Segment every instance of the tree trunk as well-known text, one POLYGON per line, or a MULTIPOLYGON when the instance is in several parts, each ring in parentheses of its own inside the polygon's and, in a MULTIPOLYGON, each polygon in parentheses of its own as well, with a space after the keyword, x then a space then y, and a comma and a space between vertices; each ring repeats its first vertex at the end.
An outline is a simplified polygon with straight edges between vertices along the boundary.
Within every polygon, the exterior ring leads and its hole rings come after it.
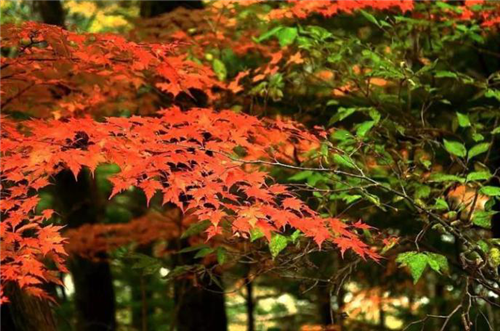
POLYGON ((114 291, 112 285, 112 276, 108 262, 94 262, 84 258, 79 257, 75 257, 70 260, 69 268, 71 272, 75 288, 75 302, 78 312, 78 322, 77 329, 83 331, 107 331, 116 330, 114 291))
POLYGON ((218 286, 206 279, 206 277, 200 281, 199 286, 195 287, 190 279, 184 279, 175 282, 175 295, 177 316, 176 317, 176 325, 178 331, 223 331, 227 330, 227 319, 225 309, 224 294, 219 292, 223 291, 218 286))
MULTIPOLYGON (((96 262, 80 257, 72 257, 68 264, 72 275, 75 289, 75 302, 78 315, 78 321, 77 330, 84 331, 107 331, 116 329, 115 310, 115 299, 111 272, 109 264, 106 260, 106 254, 102 254, 98 257, 101 262, 96 262)), ((98 223, 104 215, 104 206, 100 201, 95 183, 87 171, 81 171, 77 182, 70 171, 65 171, 57 176, 56 181, 57 196, 61 205, 59 209, 68 228, 77 228, 84 224, 93 224, 98 223)))
MULTIPOLYGON (((128 281, 131 287, 131 295, 133 303, 140 303, 140 305, 134 305, 132 308, 132 327, 136 330, 146 331, 151 329, 150 323, 154 314, 154 307, 151 306, 150 300, 153 296, 154 292, 151 286, 152 276, 148 274, 143 274, 143 271, 131 268, 127 270, 130 277, 128 281)), ((139 247, 136 252, 150 256, 152 255, 152 249, 151 245, 139 247)))
MULTIPOLYGON (((321 284, 316 287, 316 302, 320 320, 318 321, 329 330, 341 329, 345 317, 344 308, 344 301, 345 291, 342 286, 338 289, 332 289, 330 284, 321 284)), ((340 255, 335 254, 331 258, 329 257, 321 263, 323 266, 332 266, 326 270, 321 270, 320 272, 327 274, 335 272, 341 268, 340 255)))
POLYGON ((6 287, 6 293, 9 298, 10 302, 1 306, 1 330, 10 331, 56 331, 57 327, 49 302, 29 295, 24 292, 16 284, 8 284, 6 287))
POLYGON ((253 285, 249 277, 247 277, 246 280, 246 297, 247 319, 247 330, 250 331, 254 331, 255 329, 255 325, 254 310, 255 308, 253 294, 253 285))
POLYGON ((58 0, 39 0, 34 3, 44 23, 55 25, 62 27, 65 27, 65 12, 61 2, 58 0))
POLYGON ((317 296, 317 307, 319 312, 320 320, 321 325, 325 326, 331 324, 335 322, 334 318, 335 318, 334 314, 336 314, 332 310, 330 294, 328 288, 321 286, 316 286, 317 296))
MULTIPOLYGON (((175 312, 176 331, 223 331, 227 330, 227 321, 223 289, 213 282, 209 276, 205 274, 204 276, 196 279, 197 283, 195 286, 193 279, 184 278, 174 281, 174 297, 176 305, 175 312)), ((186 254, 178 254, 174 259, 174 266, 191 265, 197 262, 193 258, 194 254, 186 254)), ((187 242, 182 241, 181 248, 188 247, 187 242)))
POLYGON ((182 7, 190 9, 202 9, 203 5, 202 1, 141 1, 140 8, 140 16, 144 18, 149 18, 161 15, 162 14, 170 12, 179 7, 182 7))

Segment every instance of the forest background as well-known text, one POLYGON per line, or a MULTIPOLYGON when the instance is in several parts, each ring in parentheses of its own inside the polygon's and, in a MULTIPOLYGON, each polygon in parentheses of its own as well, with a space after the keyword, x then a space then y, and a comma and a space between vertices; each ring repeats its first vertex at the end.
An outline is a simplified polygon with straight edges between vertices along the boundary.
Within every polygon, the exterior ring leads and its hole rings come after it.
POLYGON ((495 330, 500 329, 500 218, 500 73, 500 4, 495 1, 414 1, 408 0, 286 1, 1 1, 1 88, 2 126, 1 330, 495 330))

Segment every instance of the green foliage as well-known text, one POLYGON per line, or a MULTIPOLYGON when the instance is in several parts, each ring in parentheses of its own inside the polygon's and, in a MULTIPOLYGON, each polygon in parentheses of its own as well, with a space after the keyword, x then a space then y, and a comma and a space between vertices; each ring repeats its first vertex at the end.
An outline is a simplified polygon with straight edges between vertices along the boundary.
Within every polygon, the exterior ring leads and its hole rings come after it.
POLYGON ((222 247, 218 247, 216 251, 217 261, 219 265, 224 265, 227 259, 227 253, 226 249, 222 247))
POLYGON ((471 159, 476 156, 486 152, 489 150, 490 144, 491 143, 481 143, 472 147, 468 152, 468 159, 471 159))
POLYGON ((489 196, 493 196, 495 197, 500 196, 500 187, 490 186, 485 186, 480 189, 481 194, 483 194, 489 196))
POLYGON ((189 246, 182 249, 178 251, 179 254, 186 253, 188 253, 201 250, 206 250, 211 248, 206 244, 198 244, 200 245, 189 246))
POLYGON ((162 266, 160 260, 155 258, 150 257, 150 256, 138 253, 134 253, 130 255, 130 258, 134 259, 135 261, 132 266, 133 269, 140 269, 142 273, 147 275, 157 273, 161 267, 162 266))
POLYGON ((449 270, 448 262, 446 257, 442 255, 434 253, 426 252, 422 253, 414 251, 399 254, 396 260, 400 265, 408 267, 412 276, 414 283, 418 282, 427 266, 428 265, 432 269, 437 272, 441 274, 443 272, 448 272, 449 270))
POLYGON ((346 155, 334 154, 333 157, 334 162, 341 166, 345 166, 344 167, 353 169, 357 167, 355 165, 353 161, 354 160, 351 160, 349 156, 346 155))
POLYGON ((467 175, 467 181, 476 181, 489 180, 492 176, 492 174, 488 171, 474 171, 476 172, 472 172, 467 175))
MULTIPOLYGON (((440 277, 439 282, 453 285, 456 297, 463 274, 477 278, 471 265, 487 258, 490 265, 495 265, 491 257, 491 244, 492 205, 497 203, 500 191, 495 182, 500 114, 498 110, 500 76, 496 55, 491 54, 497 39, 497 30, 487 30, 477 19, 456 19, 463 11, 456 2, 436 2, 416 2, 414 12, 396 13, 390 9, 381 12, 369 7, 354 11, 345 16, 322 17, 318 15, 302 19, 293 16, 295 12, 289 11, 286 18, 260 19, 274 8, 286 8, 286 3, 268 7, 245 7, 246 20, 239 25, 241 31, 247 31, 252 27, 261 33, 254 39, 261 46, 270 46, 270 53, 262 57, 253 77, 267 71, 272 72, 262 80, 252 81, 252 72, 240 96, 251 99, 252 110, 265 115, 289 116, 302 121, 309 127, 326 126, 326 136, 314 149, 293 153, 293 163, 297 170, 279 169, 275 171, 278 180, 295 184, 298 193, 326 217, 342 216, 352 220, 361 219, 411 245, 422 242, 434 252, 419 252, 410 247, 396 258, 397 263, 408 268, 415 283, 420 279, 427 268, 441 274, 451 273, 446 256, 456 256, 453 242, 468 243, 458 250, 468 259, 452 277, 440 277), (283 58, 274 64, 269 64, 269 55, 278 55, 283 58), (288 61, 298 53, 301 59, 300 64, 288 61), (471 213, 471 204, 477 191, 477 204, 471 213), (480 254, 479 242, 489 248, 480 254), (443 17, 447 19, 429 21, 429 17, 443 17), (458 197, 449 197, 454 191, 458 197)), ((272 255, 275 259, 294 241, 284 233, 271 239, 269 246, 272 255)), ((253 230, 249 236, 254 243, 265 234, 253 230)), ((478 4, 469 8, 473 14, 483 11, 486 5, 478 4)), ((380 285, 374 280, 359 280, 367 288, 380 285)), ((254 64, 241 57, 239 67, 253 68, 254 64)), ((396 244, 391 241, 379 250, 385 253, 396 244)), ((491 283, 496 271, 487 266, 491 283)), ((375 267, 365 267, 370 272, 377 272, 375 267)))
POLYGON ((213 69, 219 80, 224 81, 227 75, 227 70, 225 65, 222 61, 218 59, 214 59, 212 63, 213 65, 213 69))
POLYGON ((444 140, 444 145, 446 150, 451 154, 461 157, 465 157, 467 153, 467 150, 463 144, 459 142, 455 141, 449 141, 445 139, 444 140))
POLYGON ((262 230, 258 228, 252 228, 250 232, 250 239, 252 242, 265 236, 262 230))
POLYGON ((467 114, 464 114, 457 112, 457 116, 459 125, 462 127, 467 127, 471 126, 470 120, 467 114))
POLYGON ((412 276, 415 284, 419 280, 428 263, 428 258, 426 254, 414 252, 405 252, 407 253, 400 254, 396 260, 399 263, 403 266, 409 267, 412 276))
POLYGON ((491 229, 491 218, 494 214, 494 212, 482 211, 477 211, 472 218, 472 220, 473 224, 486 229, 491 229))
POLYGON ((278 26, 274 28, 263 34, 256 39, 257 42, 261 42, 266 40, 274 36, 278 39, 280 46, 284 47, 289 45, 293 43, 296 38, 297 38, 298 32, 297 28, 293 27, 278 26))
POLYGON ((269 247, 272 257, 274 258, 283 250, 287 247, 288 243, 288 239, 284 236, 279 234, 275 234, 271 239, 270 244, 269 242, 269 247))
POLYGON ((210 247, 205 247, 198 250, 198 251, 194 257, 197 258, 202 258, 208 255, 213 253, 216 250, 210 247))
POLYGON ((182 239, 184 239, 201 233, 207 229, 210 225, 211 224, 209 220, 205 220, 203 221, 202 221, 191 224, 189 228, 182 233, 181 238, 182 239))

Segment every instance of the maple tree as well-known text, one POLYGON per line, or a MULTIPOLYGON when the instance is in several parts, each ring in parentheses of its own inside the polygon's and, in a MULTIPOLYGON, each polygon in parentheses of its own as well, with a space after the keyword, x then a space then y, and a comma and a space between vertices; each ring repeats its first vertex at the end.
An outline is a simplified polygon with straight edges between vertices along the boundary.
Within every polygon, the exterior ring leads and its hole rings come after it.
MULTIPOLYGON (((250 117, 227 112, 215 113, 209 110, 192 110, 186 113, 174 108, 160 112, 162 118, 147 118, 133 117, 129 119, 109 118, 103 124, 90 119, 76 119, 44 121, 40 120, 23 121, 22 125, 29 135, 16 128, 16 124, 3 119, 2 167, 5 190, 2 211, 7 215, 2 222, 3 238, 2 274, 5 281, 15 281, 33 293, 38 293, 32 285, 40 284, 41 279, 53 280, 37 258, 49 256, 57 265, 60 271, 65 271, 61 261, 65 254, 62 246, 63 240, 57 233, 60 227, 39 225, 45 219, 50 218, 53 211, 45 210, 43 215, 26 218, 38 203, 38 199, 29 192, 49 185, 50 179, 64 168, 70 169, 76 177, 83 166, 88 167, 92 173, 100 163, 112 163, 120 166, 120 173, 110 178, 114 188, 110 198, 131 186, 141 187, 149 201, 159 189, 163 194, 163 203, 173 203, 183 210, 194 210, 197 218, 211 220, 212 226, 207 230, 209 238, 222 232, 220 222, 226 218, 233 218, 232 231, 246 235, 255 227, 261 229, 269 240, 272 233, 290 224, 320 244, 329 238, 341 247, 342 251, 351 248, 361 255, 376 258, 377 254, 371 251, 338 219, 322 219, 299 200, 291 195, 283 185, 266 183, 266 173, 256 171, 248 173, 239 167, 242 161, 236 156, 232 156, 234 147, 244 148, 250 157, 264 153, 272 146, 267 139, 272 130, 250 117), (37 230, 37 236, 27 238, 23 235, 26 230, 37 230)), ((280 138, 287 137, 284 125, 277 124, 279 129, 273 131, 280 138)))
MULTIPOLYGON (((99 262, 127 249, 153 249, 145 255, 130 253, 144 273, 157 273, 165 256, 171 257, 169 279, 196 284, 208 274, 211 284, 236 265, 245 272, 239 287, 247 286, 250 322, 253 312, 251 283, 274 282, 281 272, 319 287, 317 302, 324 306, 322 324, 339 324, 356 329, 370 329, 362 321, 386 327, 384 312, 407 322, 407 328, 430 324, 439 329, 455 323, 469 331, 474 322, 471 316, 496 305, 499 284, 498 179, 498 54, 495 47, 500 19, 500 5, 492 1, 435 2, 402 0, 386 1, 291 1, 272 3, 253 1, 213 1, 200 10, 183 9, 136 23, 127 36, 104 33, 76 33, 57 27, 31 22, 2 25, 2 127, 2 220, 0 231, 2 242, 1 285, 16 284, 31 295, 51 299, 43 289, 46 283, 62 284, 58 274, 68 272, 64 263, 68 254, 99 262), (141 212, 120 223, 91 223, 66 229, 57 205, 42 208, 44 194, 61 195, 57 188, 60 174, 69 174, 80 181, 88 176, 94 186, 104 166, 116 169, 105 177, 108 205, 116 204, 129 194, 144 202, 141 212), (441 284, 453 289, 446 302, 456 304, 451 312, 431 297, 445 296, 441 284), (370 276, 381 267, 362 260, 382 261, 385 268, 380 278, 370 276), (199 262, 178 263, 179 255, 192 253, 199 262), (415 294, 432 298, 430 304, 412 299, 415 294), (343 322, 342 311, 348 311, 352 318, 343 322), (353 294, 349 302, 344 300, 346 290, 353 294), (158 251, 158 241, 170 242, 158 251), (429 289, 420 280, 426 276, 429 289)), ((495 321, 493 312, 485 320, 495 321)))
MULTIPOLYGON (((39 200, 33 193, 50 184, 50 179, 67 167, 76 177, 84 166, 93 173, 98 165, 105 163, 118 165, 121 172, 108 179, 114 185, 110 198, 132 186, 141 188, 149 201, 158 190, 163 192, 163 204, 172 203, 184 211, 192 211, 201 220, 209 219, 213 225, 207 230, 208 238, 222 233, 221 221, 232 218, 232 232, 248 237, 251 230, 258 227, 270 241, 271 234, 289 225, 301 231, 321 245, 324 240, 330 239, 339 246, 342 252, 350 248, 362 256, 379 257, 337 218, 323 219, 289 192, 284 185, 268 183, 266 173, 254 169, 247 173, 240 164, 266 164, 262 157, 272 160, 278 159, 279 145, 273 145, 295 139, 316 139, 290 123, 277 122, 265 123, 251 117, 227 111, 217 112, 207 109, 195 109, 185 112, 175 107, 157 112, 161 117, 108 118, 102 123, 89 118, 66 118, 51 120, 28 120, 16 123, 5 117, 2 122, 2 177, 4 189, 2 212, 6 215, 2 222, 2 280, 15 282, 32 294, 43 295, 38 286, 43 280, 58 281, 39 261, 41 257, 51 259, 56 265, 57 270, 65 272, 63 239, 58 233, 61 227, 50 225, 43 226, 42 222, 52 216, 53 210, 45 210, 41 216, 31 214, 39 200), (243 159, 233 151, 238 148, 246 155, 243 159)), ((80 39, 60 29, 41 25, 43 40, 31 35, 30 45, 47 40, 49 46, 41 51, 63 58, 76 56, 67 61, 78 64, 78 70, 98 75, 106 75, 108 65, 114 65, 114 70, 121 71, 123 63, 113 64, 114 53, 92 55, 76 51, 70 54, 59 55, 55 44, 66 37, 69 42, 80 39)), ((43 78, 37 76, 55 70, 54 83, 71 84, 61 79, 73 71, 57 71, 60 62, 53 68, 42 68, 36 65, 37 59, 29 58, 25 61, 35 61, 34 70, 24 74, 25 55, 4 61, 7 78, 34 86, 43 78)), ((163 58, 155 70, 168 73, 167 83, 159 83, 175 95, 190 88, 200 88, 201 74, 194 76, 177 66, 179 59, 163 58), (172 69, 183 70, 184 76, 172 69)), ((96 39, 97 44, 113 41, 119 52, 130 51, 137 60, 131 64, 129 74, 136 75, 158 59, 140 47, 112 37, 96 39)), ((18 29, 5 31, 16 36, 6 39, 6 47, 33 33, 35 26, 31 23, 18 29)), ((6 103, 14 97, 25 101, 27 97, 19 98, 27 87, 4 84, 2 88, 7 97, 6 103)), ((164 51, 165 47, 149 46, 154 55, 164 51)), ((120 91, 113 81, 106 82, 111 90, 120 91)), ((69 94, 73 98, 83 98, 83 91, 69 94)), ((37 49, 23 48, 22 53, 37 53, 37 49)), ((60 103, 50 106, 63 111, 60 103)), ((106 102, 116 96, 107 94, 106 102)), ((90 49, 102 49, 97 45, 91 45, 90 49)), ((115 77, 117 82, 122 82, 124 77, 115 77)), ((72 111, 67 109, 67 113, 57 114, 57 118, 72 111)), ((89 100, 94 108, 99 104, 89 100)))

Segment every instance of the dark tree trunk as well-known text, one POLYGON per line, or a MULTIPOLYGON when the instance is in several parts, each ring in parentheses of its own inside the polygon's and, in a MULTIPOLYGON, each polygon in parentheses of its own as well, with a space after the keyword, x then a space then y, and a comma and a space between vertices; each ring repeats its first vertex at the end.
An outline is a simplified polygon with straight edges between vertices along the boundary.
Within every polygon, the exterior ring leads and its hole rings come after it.
MULTIPOLYGON (((175 313, 176 331, 223 331, 227 330, 227 320, 225 308, 225 303, 223 290, 216 284, 211 279, 208 275, 204 275, 203 278, 198 278, 196 286, 192 279, 185 278, 174 281, 175 313)), ((179 254, 174 260, 175 266, 188 265, 196 263, 191 254, 179 254)), ((187 247, 187 243, 183 242, 181 247, 187 247)))
POLYGON ((203 7, 202 1, 141 1, 140 8, 140 16, 144 18, 149 18, 161 15, 162 14, 170 12, 179 7, 182 7, 190 9, 202 9, 203 7))
POLYGON ((27 294, 14 284, 8 284, 6 287, 6 293, 9 298, 10 302, 1 306, 1 330, 10 331, 56 331, 57 327, 48 301, 31 296, 27 294))
MULTIPOLYGON (((331 286, 324 285, 316 286, 316 301, 320 319, 319 322, 329 330, 334 330, 335 327, 341 328, 345 317, 343 312, 344 308, 344 301, 345 291, 342 286, 333 292, 331 286)), ((321 272, 329 273, 341 269, 340 255, 333 255, 331 258, 329 257, 320 264, 332 267, 332 270, 322 270, 321 272)))
POLYGON ((246 297, 247 319, 247 330, 250 331, 254 331, 255 329, 255 321, 254 314, 255 304, 253 294, 253 285, 250 279, 247 276, 246 283, 247 281, 246 288, 246 297))
POLYGON ((223 331, 227 330, 227 319, 225 310, 224 293, 217 293, 223 291, 218 286, 210 282, 207 277, 200 282, 198 287, 193 286, 192 280, 186 279, 175 282, 175 295, 177 316, 176 317, 176 325, 178 331, 209 331, 218 330, 223 331))
POLYGON ((72 276, 75 288, 75 301, 78 312, 78 330, 85 331, 108 331, 116 329, 115 312, 114 291, 112 285, 112 278, 110 268, 108 262, 95 262, 79 257, 75 257, 71 259, 69 266, 72 276))
MULTIPOLYGON (((99 257, 101 262, 96 262, 80 257, 72 257, 68 264, 71 272, 75 288, 75 302, 78 315, 78 321, 77 330, 84 331, 107 331, 116 329, 115 310, 115 299, 111 272, 109 264, 106 260, 107 256, 103 254, 99 257)), ((92 224, 99 223, 104 215, 104 208, 94 181, 87 171, 81 171, 77 182, 70 171, 65 171, 56 177, 56 195, 59 199, 60 205, 59 209, 68 228, 77 228, 84 224, 92 224)))
MULTIPOLYGON (((141 304, 132 306, 132 327, 136 330, 146 331, 151 329, 150 322, 155 310, 151 305, 150 300, 153 296, 153 290, 150 285, 152 279, 151 275, 146 275, 140 270, 130 268, 128 272, 130 276, 129 283, 131 287, 131 293, 132 301, 141 304)), ((150 245, 139 247, 136 252, 147 255, 152 255, 152 249, 150 245)))
POLYGON ((55 25, 62 27, 65 27, 65 12, 63 8, 62 3, 58 0, 37 0, 34 4, 39 12, 43 22, 48 24, 55 25))
POLYGON ((325 287, 319 286, 316 288, 317 294, 317 304, 319 312, 320 319, 320 323, 323 325, 328 325, 332 324, 332 308, 330 302, 330 296, 329 291, 325 287))

